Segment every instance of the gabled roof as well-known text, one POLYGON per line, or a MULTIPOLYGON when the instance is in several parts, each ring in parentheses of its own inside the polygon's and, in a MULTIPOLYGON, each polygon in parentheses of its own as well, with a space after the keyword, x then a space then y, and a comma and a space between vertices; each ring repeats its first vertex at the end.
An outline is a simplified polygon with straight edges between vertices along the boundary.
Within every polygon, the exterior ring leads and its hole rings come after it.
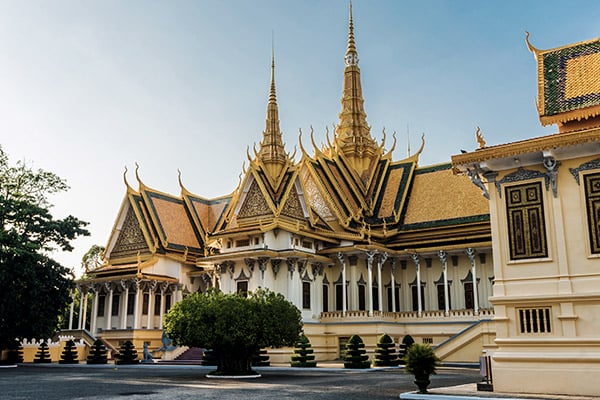
POLYGON ((469 178, 464 175, 455 175, 452 170, 452 164, 448 163, 415 170, 409 199, 402 220, 401 230, 411 230, 422 228, 449 226, 455 226, 467 223, 481 221, 489 221, 489 205, 487 200, 476 186, 472 184, 469 178))
POLYGON ((529 42, 527 33, 527 45, 534 54, 538 64, 538 108, 541 124, 546 125, 557 123, 563 124, 567 122, 590 118, 600 115, 600 38, 547 50, 539 50, 532 46, 529 42))
POLYGON ((143 186, 140 190, 146 206, 162 245, 165 250, 187 251, 200 254, 202 251, 202 238, 194 225, 190 214, 183 199, 166 194, 143 186))

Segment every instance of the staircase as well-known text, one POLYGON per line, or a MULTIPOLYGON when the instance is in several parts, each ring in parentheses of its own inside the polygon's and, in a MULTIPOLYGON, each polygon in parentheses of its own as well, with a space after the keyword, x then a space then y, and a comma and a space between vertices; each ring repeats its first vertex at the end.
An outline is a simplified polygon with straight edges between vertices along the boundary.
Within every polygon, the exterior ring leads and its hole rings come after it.
POLYGON ((203 353, 203 348, 191 347, 178 356, 173 360, 161 360, 158 362, 162 364, 185 365, 201 365, 203 353))

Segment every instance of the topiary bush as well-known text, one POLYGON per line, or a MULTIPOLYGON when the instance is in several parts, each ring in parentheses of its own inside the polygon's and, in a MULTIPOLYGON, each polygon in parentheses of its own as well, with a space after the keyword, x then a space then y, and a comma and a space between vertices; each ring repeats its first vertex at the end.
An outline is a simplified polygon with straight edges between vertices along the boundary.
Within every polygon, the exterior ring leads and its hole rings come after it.
POLYGON ((373 366, 398 366, 399 362, 398 355, 395 350, 395 344, 390 336, 384 333, 378 340, 373 359, 373 366))
POLYGON ((50 363, 52 362, 49 351, 49 348, 46 342, 47 341, 43 341, 38 348, 38 352, 36 354, 34 359, 34 363, 50 363))
POLYGON ((252 366, 270 366, 269 356, 266 349, 258 349, 254 355, 253 353, 252 360, 252 366))
POLYGON ((115 359, 115 364, 123 365, 132 364, 137 364, 139 363, 137 351, 135 347, 131 341, 127 340, 121 344, 118 354, 115 356, 116 360, 115 359))
POLYGON ((23 348, 20 342, 21 341, 15 340, 11 342, 8 346, 6 358, 2 363, 13 365, 19 363, 23 363, 23 348))
POLYGON ((73 340, 67 340, 64 348, 62 352, 60 357, 59 364, 77 364, 79 363, 77 350, 75 344, 73 340))
POLYGON ((304 334, 301 334, 296 342, 294 346, 294 353, 291 357, 291 361, 290 365, 293 367, 316 367, 317 363, 315 360, 315 356, 309 340, 304 334))
POLYGON ((405 359, 406 353, 409 347, 414 343, 414 339, 409 335, 405 335, 402 340, 399 346, 399 350, 398 355, 400 365, 405 363, 405 359))
POLYGON ((202 357, 201 365, 210 366, 216 366, 217 364, 217 358, 212 349, 204 349, 202 357))
POLYGON ((366 354, 365 346, 363 341, 361 337, 357 335, 351 336, 346 345, 346 353, 344 359, 344 368, 361 369, 370 367, 370 363, 366 354))
POLYGON ((103 343, 100 339, 96 339, 93 343, 87 358, 87 364, 107 364, 107 349, 103 343))

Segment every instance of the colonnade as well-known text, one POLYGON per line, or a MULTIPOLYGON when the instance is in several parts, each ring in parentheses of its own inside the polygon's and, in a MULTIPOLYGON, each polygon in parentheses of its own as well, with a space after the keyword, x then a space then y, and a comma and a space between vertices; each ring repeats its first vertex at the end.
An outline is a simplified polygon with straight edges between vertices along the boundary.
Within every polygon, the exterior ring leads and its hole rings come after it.
MULTIPOLYGON (((341 310, 337 307, 345 316, 349 309, 348 290, 348 284, 357 285, 356 276, 348 280, 349 267, 356 267, 359 258, 364 260, 367 274, 366 309, 370 317, 374 315, 374 300, 377 299, 377 311, 384 312, 383 297, 383 280, 382 271, 386 262, 389 266, 389 281, 391 301, 391 312, 398 312, 397 307, 396 289, 397 285, 395 274, 398 262, 401 261, 404 270, 408 260, 415 266, 415 281, 409 285, 416 286, 416 312, 419 317, 425 312, 423 294, 421 288, 424 283, 422 279, 422 265, 425 259, 430 268, 432 263, 431 253, 426 256, 414 252, 407 257, 400 258, 396 256, 392 257, 387 252, 368 251, 354 252, 350 254, 338 253, 337 258, 341 268, 340 277, 334 284, 341 284, 341 310), (374 287, 374 266, 376 266, 377 279, 378 285, 374 287), (373 293, 376 287, 377 293, 373 293)), ((473 296, 472 308, 475 315, 479 315, 480 307, 478 283, 480 279, 478 275, 478 254, 480 266, 485 264, 486 254, 477 252, 474 248, 466 248, 458 253, 456 250, 452 252, 453 262, 457 260, 460 254, 466 256, 469 262, 470 272, 467 279, 472 286, 473 296)), ((448 262, 449 252, 440 249, 435 255, 439 260, 441 266, 444 302, 443 311, 447 317, 450 313, 450 295, 449 291, 450 281, 448 275, 448 262)), ((486 293, 489 297, 492 293, 486 293)))
POLYGON ((72 301, 69 316, 69 329, 74 329, 74 305, 75 299, 79 294, 79 314, 76 328, 80 330, 87 328, 88 293, 93 293, 92 304, 92 309, 89 329, 92 334, 96 334, 96 330, 125 329, 163 329, 163 322, 167 299, 170 295, 170 305, 182 299, 182 285, 174 282, 135 278, 112 281, 83 283, 78 284, 72 295, 72 301), (154 310, 158 305, 160 309, 158 326, 154 324, 154 310), (113 313, 113 300, 115 295, 120 296, 118 304, 118 311, 113 313), (100 304, 100 296, 105 296, 103 302, 104 311, 102 316, 98 316, 100 304), (155 303, 156 295, 160 296, 159 304, 155 303), (144 302, 144 295, 148 295, 147 302, 144 302), (99 327, 99 319, 104 323, 99 327), (133 298, 130 294, 134 294, 133 298))

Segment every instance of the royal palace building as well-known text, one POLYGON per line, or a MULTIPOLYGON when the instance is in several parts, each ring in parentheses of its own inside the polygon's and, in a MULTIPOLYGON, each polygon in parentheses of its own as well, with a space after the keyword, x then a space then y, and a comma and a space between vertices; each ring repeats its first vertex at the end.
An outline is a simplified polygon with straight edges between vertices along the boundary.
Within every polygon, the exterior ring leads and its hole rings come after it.
MULTIPOLYGON (((300 154, 289 155, 280 130, 273 60, 264 132, 255 134, 260 145, 254 147, 237 188, 230 194, 212 200, 193 193, 180 182, 181 194, 166 194, 144 184, 136 167, 137 188, 131 187, 124 173, 125 195, 106 248, 105 262, 78 281, 79 294, 84 294, 79 318, 71 327, 87 331, 115 346, 130 339, 139 347, 146 341, 151 349, 160 349, 164 314, 184 295, 217 287, 227 293, 253 291, 260 287, 281 293, 301 310, 306 333, 319 360, 336 360, 350 335, 360 334, 371 353, 380 334, 387 333, 398 342, 406 335, 435 347, 437 355, 445 362, 477 362, 484 352, 493 356, 494 386, 504 391, 564 393, 558 386, 567 372, 593 381, 600 369, 600 233, 600 189, 600 83, 600 40, 542 52, 529 45, 536 57, 540 76, 538 107, 542 124, 558 124, 558 134, 502 145, 488 146, 477 131, 478 150, 453 156, 450 163, 420 167, 424 138, 418 151, 406 159, 394 160, 395 137, 376 139, 367 123, 353 22, 350 12, 339 121, 323 145, 316 144, 312 134, 299 137, 300 154), (87 298, 92 300, 91 325, 84 324, 87 298), (534 377, 543 370, 552 382, 539 385, 534 377)), ((288 362, 291 349, 268 349, 272 361, 288 362)), ((598 394, 598 383, 590 382, 598 394)))

